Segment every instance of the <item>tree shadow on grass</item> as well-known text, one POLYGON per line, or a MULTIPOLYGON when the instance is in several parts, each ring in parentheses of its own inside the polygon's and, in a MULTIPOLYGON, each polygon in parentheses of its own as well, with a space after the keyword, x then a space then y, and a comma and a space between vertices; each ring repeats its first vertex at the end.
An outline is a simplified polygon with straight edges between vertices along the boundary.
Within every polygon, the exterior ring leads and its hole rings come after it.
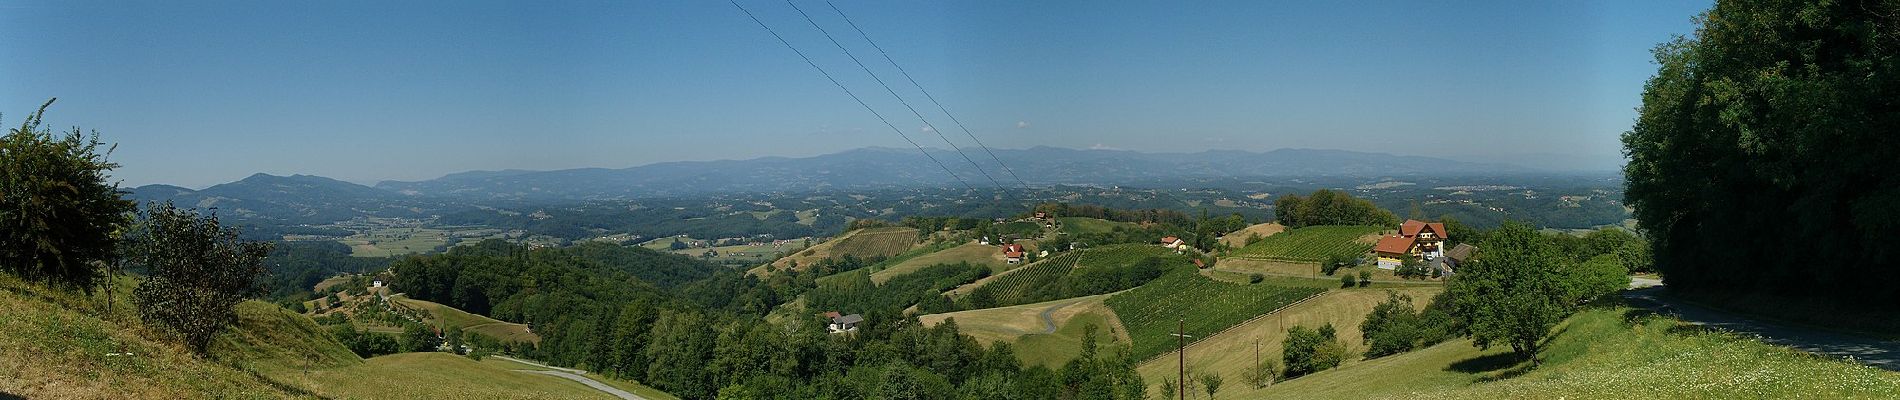
POLYGON ((26 398, 24 397, 5 392, 0 391, 0 400, 23 400, 26 398))
POLYGON ((1507 352, 1476 357, 1456 362, 1445 369, 1449 371, 1480 375, 1477 382, 1484 382, 1511 379, 1529 372, 1535 368, 1534 364, 1514 353, 1507 352))

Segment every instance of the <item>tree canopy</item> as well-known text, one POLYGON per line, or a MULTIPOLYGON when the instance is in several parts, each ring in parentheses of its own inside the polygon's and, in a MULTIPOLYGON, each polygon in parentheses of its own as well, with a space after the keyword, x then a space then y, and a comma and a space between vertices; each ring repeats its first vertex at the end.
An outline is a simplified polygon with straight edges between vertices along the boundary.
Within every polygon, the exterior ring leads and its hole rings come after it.
POLYGON ((1871 271, 1893 266, 1900 247, 1892 244, 1891 234, 1900 229, 1900 175, 1894 174, 1900 138, 1892 133, 1900 118, 1900 1, 1720 1, 1699 19, 1697 34, 1661 45, 1653 51, 1660 69, 1646 84, 1637 122, 1622 138, 1626 154, 1626 200, 1652 241, 1656 265, 1672 289, 1696 291, 1761 292, 1877 304, 1900 302, 1900 288, 1884 280, 1864 278, 1871 271))
POLYGON ((0 140, 0 269, 33 280, 47 281, 71 287, 88 288, 100 275, 100 262, 110 261, 114 256, 115 234, 127 224, 136 204, 121 198, 116 184, 108 183, 108 172, 118 166, 105 160, 111 148, 102 150, 97 132, 87 137, 77 128, 61 135, 42 127, 42 116, 54 100, 49 100, 0 140))
POLYGON ((1396 227, 1400 222, 1392 212, 1381 208, 1367 200, 1354 197, 1349 194, 1322 189, 1307 196, 1289 194, 1275 200, 1275 216, 1278 221, 1289 228, 1322 225, 1363 225, 1396 227))

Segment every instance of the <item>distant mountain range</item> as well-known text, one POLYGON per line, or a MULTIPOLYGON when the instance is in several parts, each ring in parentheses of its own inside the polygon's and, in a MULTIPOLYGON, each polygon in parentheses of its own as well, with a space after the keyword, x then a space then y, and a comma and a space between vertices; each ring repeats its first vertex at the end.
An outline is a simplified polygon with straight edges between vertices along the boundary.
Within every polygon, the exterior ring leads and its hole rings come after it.
MULTIPOLYGON (((317 176, 256 174, 242 180, 197 190, 167 185, 150 185, 131 189, 132 197, 142 201, 172 201, 178 205, 204 209, 216 207, 222 215, 274 220, 287 223, 324 223, 359 216, 418 217, 459 205, 573 201, 694 195, 721 192, 792 192, 821 190, 959 186, 958 178, 975 187, 1016 186, 1018 181, 985 153, 971 151, 970 158, 985 169, 980 172, 956 152, 932 149, 931 154, 956 176, 913 149, 863 148, 843 152, 804 158, 768 157, 743 160, 668 162, 619 169, 589 168, 542 171, 516 170, 462 172, 417 182, 384 181, 372 187, 317 176)), ((1265 152, 1217 151, 1166 153, 1038 147, 994 150, 1015 175, 1031 185, 1068 184, 1119 184, 1191 177, 1322 177, 1495 176, 1536 172, 1522 167, 1424 157, 1332 150, 1284 149, 1265 152)))
POLYGON ((967 151, 970 161, 952 151, 931 149, 930 155, 943 164, 942 168, 915 150, 871 147, 805 158, 770 157, 742 160, 667 162, 620 169, 590 168, 544 171, 471 171, 418 182, 384 181, 375 187, 412 196, 441 197, 469 200, 496 199, 524 200, 585 199, 688 195, 711 192, 748 191, 787 191, 959 185, 958 178, 975 187, 1017 186, 1016 176, 1031 185, 1060 184, 1111 184, 1181 177, 1312 176, 1409 176, 1498 175, 1534 172, 1525 168, 1500 164, 1466 162, 1436 158, 1334 150, 1282 149, 1262 153, 1232 150, 1191 153, 1148 153, 1118 150, 1085 150, 1049 147, 993 150, 1010 171, 1002 170, 987 153, 967 151), (979 172, 971 161, 983 167, 979 172))

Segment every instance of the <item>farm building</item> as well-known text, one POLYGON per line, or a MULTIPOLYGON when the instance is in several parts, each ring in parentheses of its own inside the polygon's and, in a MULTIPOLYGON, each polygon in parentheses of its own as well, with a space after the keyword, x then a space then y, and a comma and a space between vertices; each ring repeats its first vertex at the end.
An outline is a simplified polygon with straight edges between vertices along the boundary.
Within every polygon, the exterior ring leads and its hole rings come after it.
POLYGON ((1399 234, 1381 237, 1374 247, 1374 252, 1378 259, 1377 266, 1382 269, 1395 269, 1408 259, 1436 260, 1444 256, 1442 245, 1444 240, 1448 237, 1443 223, 1431 223, 1415 220, 1408 220, 1401 224, 1399 234))
POLYGON ((1174 236, 1168 236, 1160 239, 1160 244, 1164 247, 1172 249, 1183 249, 1187 246, 1184 240, 1174 236))
POLYGON ((1025 255, 1024 248, 1020 244, 1010 244, 1002 245, 1002 251, 1004 254, 1008 263, 1012 264, 1020 262, 1025 255))
POLYGON ((1446 254, 1446 261, 1445 266, 1448 273, 1454 270, 1461 265, 1469 261, 1478 249, 1473 245, 1466 243, 1460 243, 1449 250, 1446 254))
MULTIPOLYGON (((830 333, 842 333, 855 332, 858 325, 862 323, 864 319, 861 314, 850 314, 832 318, 831 322, 828 326, 830 333)), ((827 314, 837 314, 835 312, 827 314)))

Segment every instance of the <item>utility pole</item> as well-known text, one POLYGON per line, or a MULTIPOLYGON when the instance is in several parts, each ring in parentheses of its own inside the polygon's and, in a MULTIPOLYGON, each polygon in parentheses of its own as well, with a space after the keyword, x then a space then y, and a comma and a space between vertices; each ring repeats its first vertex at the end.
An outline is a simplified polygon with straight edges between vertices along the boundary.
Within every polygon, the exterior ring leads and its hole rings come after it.
POLYGON ((1172 335, 1178 337, 1178 343, 1177 352, 1179 356, 1179 361, 1178 365, 1179 371, 1178 379, 1176 383, 1181 400, 1185 400, 1187 389, 1185 378, 1185 341, 1190 335, 1185 334, 1184 327, 1184 318, 1177 321, 1177 333, 1172 335))

